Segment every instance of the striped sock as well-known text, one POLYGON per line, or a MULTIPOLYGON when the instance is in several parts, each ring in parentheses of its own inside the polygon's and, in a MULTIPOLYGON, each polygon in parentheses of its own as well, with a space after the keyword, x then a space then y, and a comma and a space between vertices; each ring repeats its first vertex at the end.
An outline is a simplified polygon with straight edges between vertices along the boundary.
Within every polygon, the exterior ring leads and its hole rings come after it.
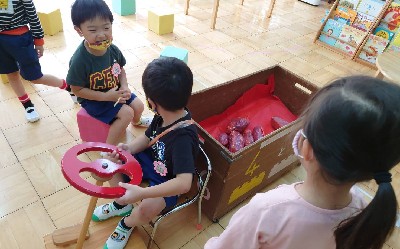
POLYGON ((59 87, 60 89, 70 91, 70 89, 68 85, 64 79, 62 81, 62 86, 59 87))
POLYGON ((32 107, 34 106, 29 97, 28 94, 25 94, 25 95, 18 97, 19 101, 21 102, 25 109, 30 108, 28 107, 32 107))

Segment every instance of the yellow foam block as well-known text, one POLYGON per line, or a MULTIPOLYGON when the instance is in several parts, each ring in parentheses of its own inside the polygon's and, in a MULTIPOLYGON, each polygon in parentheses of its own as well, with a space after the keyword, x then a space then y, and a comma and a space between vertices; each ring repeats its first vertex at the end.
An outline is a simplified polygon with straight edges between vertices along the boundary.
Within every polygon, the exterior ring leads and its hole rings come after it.
POLYGON ((45 34, 48 35, 52 35, 56 34, 61 31, 63 31, 63 27, 60 9, 58 8, 46 8, 48 9, 38 10, 38 15, 45 34))
POLYGON ((161 35, 174 32, 173 31, 174 25, 174 14, 171 14, 171 12, 166 12, 149 10, 148 13, 148 29, 152 31, 159 35, 161 35))
POLYGON ((3 74, 0 74, 1 81, 4 83, 8 83, 8 79, 7 75, 3 74))

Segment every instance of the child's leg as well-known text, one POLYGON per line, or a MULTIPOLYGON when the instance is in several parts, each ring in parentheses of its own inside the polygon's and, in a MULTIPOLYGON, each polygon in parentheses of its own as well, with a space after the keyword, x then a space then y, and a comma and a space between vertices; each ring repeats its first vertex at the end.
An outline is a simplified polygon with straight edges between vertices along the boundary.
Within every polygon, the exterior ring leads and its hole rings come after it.
POLYGON ((39 115, 36 111, 33 104, 30 99, 24 88, 20 75, 18 71, 15 72, 7 74, 8 79, 13 90, 24 107, 25 109, 25 113, 26 119, 30 122, 34 122, 40 119, 39 115))
POLYGON ((142 225, 147 224, 154 218, 161 213, 161 212, 166 206, 165 199, 161 197, 157 198, 145 199, 136 207, 135 207, 130 216, 125 217, 124 221, 127 226, 130 227, 134 227, 142 225))
POLYGON ((67 90, 69 89, 67 84, 65 80, 52 75, 46 74, 43 75, 43 76, 35 80, 31 80, 32 83, 37 84, 41 84, 59 88, 63 90, 67 90))
POLYGON ((118 142, 121 135, 126 129, 128 126, 134 115, 133 109, 126 105, 122 105, 122 106, 118 113, 117 112, 116 120, 111 124, 106 142, 106 143, 116 145, 118 142))
POLYGON ((163 198, 159 198, 145 199, 136 207, 132 211, 131 215, 123 218, 118 224, 114 231, 109 237, 106 242, 106 246, 103 248, 124 248, 127 243, 130 236, 132 232, 134 227, 146 224, 148 223, 155 217, 165 208, 166 204, 163 198))
POLYGON ((144 110, 144 105, 142 101, 137 97, 128 105, 133 109, 134 113, 134 115, 132 119, 132 124, 138 124, 140 121, 140 119, 144 110))

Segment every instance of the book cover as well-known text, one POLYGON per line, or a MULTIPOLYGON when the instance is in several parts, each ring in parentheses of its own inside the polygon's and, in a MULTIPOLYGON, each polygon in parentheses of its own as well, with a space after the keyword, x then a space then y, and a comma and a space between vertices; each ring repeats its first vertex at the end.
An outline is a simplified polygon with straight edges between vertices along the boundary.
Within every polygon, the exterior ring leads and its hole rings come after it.
POLYGON ((387 29, 382 27, 383 26, 379 26, 375 29, 374 34, 375 35, 381 37, 389 41, 393 38, 394 34, 395 33, 387 29))
POLYGON ((344 25, 342 29, 342 31, 339 36, 339 40, 335 43, 335 46, 349 54, 352 55, 354 54, 357 47, 362 41, 366 32, 364 32, 360 30, 348 25, 344 25))
POLYGON ((335 10, 333 18, 338 21, 349 25, 353 23, 357 15, 357 12, 351 8, 341 7, 340 6, 335 10))
POLYGON ((356 9, 359 3, 359 0, 340 0, 338 6, 340 6, 353 9, 354 10, 356 9))
POLYGON ((343 24, 340 23, 335 20, 331 19, 328 19, 325 25, 319 38, 319 40, 328 44, 332 46, 334 46, 334 45, 342 30, 343 24))
POLYGON ((361 0, 357 8, 357 11, 374 17, 374 18, 378 16, 382 9, 385 3, 385 1, 377 0, 361 0))
POLYGON ((391 46, 387 49, 397 52, 400 52, 400 46, 391 46))
POLYGON ((381 27, 390 31, 394 33, 396 33, 398 31, 400 26, 394 27, 395 26, 390 26, 389 28, 389 26, 386 22, 382 21, 381 21, 378 26, 379 27, 381 27))
POLYGON ((399 25, 400 27, 400 4, 398 3, 392 2, 390 6, 387 9, 382 19, 382 22, 385 22, 387 25, 389 30, 393 31, 398 28, 399 25))
POLYGON ((339 40, 337 40, 335 44, 335 48, 336 47, 344 51, 350 55, 353 55, 355 53, 356 47, 351 46, 343 41, 339 40))
POLYGON ((388 44, 388 40, 385 39, 381 37, 371 34, 368 38, 368 39, 359 55, 359 59, 360 58, 371 63, 375 64, 377 56, 382 53, 388 44))
POLYGON ((396 34, 395 35, 393 39, 392 39, 390 43, 390 47, 394 46, 399 47, 400 47, 400 31, 396 34))
POLYGON ((368 31, 374 22, 374 17, 371 16, 360 12, 358 12, 356 17, 352 25, 352 26, 356 28, 364 31, 368 31))

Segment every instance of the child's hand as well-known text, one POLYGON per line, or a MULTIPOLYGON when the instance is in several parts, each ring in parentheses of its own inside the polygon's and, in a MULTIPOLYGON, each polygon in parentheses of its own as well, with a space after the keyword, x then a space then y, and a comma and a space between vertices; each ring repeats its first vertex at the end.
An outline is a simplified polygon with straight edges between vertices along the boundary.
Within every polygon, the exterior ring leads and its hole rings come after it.
POLYGON ((112 101, 118 103, 124 104, 130 97, 131 96, 130 93, 127 93, 126 90, 117 90, 117 87, 114 87, 107 92, 108 96, 108 101, 112 101))
POLYGON ((42 46, 35 45, 35 49, 38 55, 38 58, 42 57, 44 52, 44 47, 42 46))
POLYGON ((141 200, 145 197, 143 196, 144 188, 140 187, 139 186, 121 182, 120 181, 119 186, 126 189, 126 191, 124 195, 116 200, 118 203, 123 205, 132 204, 141 200))
POLYGON ((102 157, 109 160, 113 162, 118 164, 122 164, 122 161, 120 160, 118 151, 115 151, 115 150, 110 153, 107 153, 102 157))
POLYGON ((117 146, 119 150, 124 150, 130 153, 131 154, 132 154, 130 148, 128 144, 121 143, 120 142, 117 146))

